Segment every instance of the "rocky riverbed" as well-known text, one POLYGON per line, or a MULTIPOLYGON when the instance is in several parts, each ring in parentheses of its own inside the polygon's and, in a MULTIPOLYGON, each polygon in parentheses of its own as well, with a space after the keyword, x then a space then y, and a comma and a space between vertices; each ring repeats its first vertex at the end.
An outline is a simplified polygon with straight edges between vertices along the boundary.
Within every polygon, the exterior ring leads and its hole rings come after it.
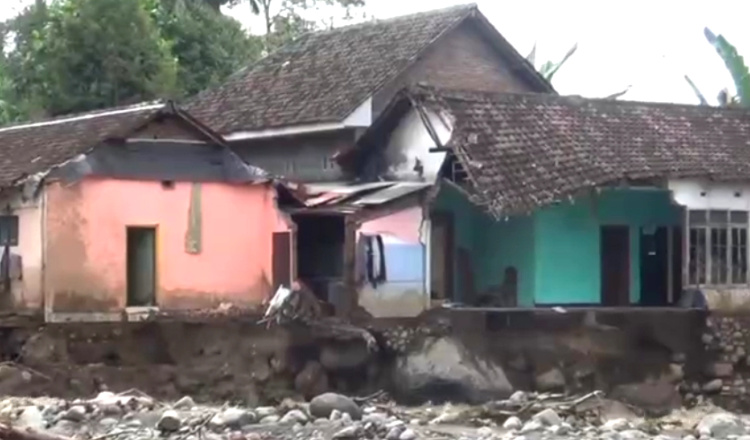
POLYGON ((705 402, 689 410, 677 410, 658 418, 651 418, 632 407, 606 398, 601 392, 577 397, 517 392, 510 399, 477 406, 453 405, 402 407, 391 402, 384 396, 356 399, 333 393, 320 394, 309 402, 283 401, 279 405, 252 408, 227 405, 218 406, 198 404, 189 395, 175 402, 163 402, 133 390, 117 394, 105 391, 90 399, 65 400, 54 398, 5 398, 0 401, 0 423, 28 433, 39 433, 61 439, 102 440, 129 440, 159 438, 186 440, 351 439, 417 440, 422 439, 540 440, 545 439, 602 439, 613 440, 662 439, 729 439, 750 440, 750 416, 733 415, 705 402))

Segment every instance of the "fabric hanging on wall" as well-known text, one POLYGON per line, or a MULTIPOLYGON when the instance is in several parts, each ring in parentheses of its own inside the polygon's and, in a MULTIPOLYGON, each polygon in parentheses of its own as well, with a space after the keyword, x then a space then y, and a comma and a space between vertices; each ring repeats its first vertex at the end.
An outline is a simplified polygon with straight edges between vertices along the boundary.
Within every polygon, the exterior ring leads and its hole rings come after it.
POLYGON ((185 243, 186 252, 190 254, 200 254, 202 250, 202 190, 201 183, 193 183, 191 189, 191 196, 188 217, 188 227, 186 232, 185 243))
POLYGON ((375 280, 376 285, 385 283, 387 280, 386 268, 385 257, 385 252, 383 239, 381 235, 377 235, 376 238, 378 249, 379 259, 378 263, 379 267, 377 278, 375 280))

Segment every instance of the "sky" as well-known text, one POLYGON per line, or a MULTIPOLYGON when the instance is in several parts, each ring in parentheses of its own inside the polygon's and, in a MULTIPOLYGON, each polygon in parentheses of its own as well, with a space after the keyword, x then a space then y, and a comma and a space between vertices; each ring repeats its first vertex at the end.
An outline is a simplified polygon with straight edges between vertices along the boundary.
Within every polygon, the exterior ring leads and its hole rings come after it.
MULTIPOLYGON (((477 0, 479 9, 517 50, 525 56, 537 44, 537 64, 547 60, 558 61, 576 43, 579 49, 554 78, 553 85, 560 93, 590 97, 603 97, 631 87, 623 98, 628 100, 691 103, 699 102, 683 77, 687 73, 711 101, 723 87, 733 90, 731 78, 719 57, 703 35, 704 26, 725 36, 743 54, 750 56, 750 27, 746 24, 750 13, 750 1, 744 0, 576 0, 477 0)), ((378 19, 466 3, 460 0, 367 0, 367 14, 378 19)), ((227 12, 253 31, 262 29, 262 21, 251 15, 247 5, 240 5, 227 12)), ((0 20, 12 16, 29 0, 0 0, 0 20)))

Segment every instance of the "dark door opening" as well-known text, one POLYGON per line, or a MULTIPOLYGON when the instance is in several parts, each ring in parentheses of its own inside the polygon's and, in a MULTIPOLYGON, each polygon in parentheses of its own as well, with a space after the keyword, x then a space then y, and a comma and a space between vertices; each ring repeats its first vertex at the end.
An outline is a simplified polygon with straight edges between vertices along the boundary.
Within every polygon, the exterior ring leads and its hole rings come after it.
POLYGON ((601 301, 604 306, 626 306, 630 304, 630 257, 629 226, 601 226, 600 250, 601 266, 601 301))
POLYGON ((434 300, 453 300, 454 284, 454 256, 455 252, 454 235, 454 223, 451 213, 434 211, 430 216, 431 223, 430 230, 430 254, 429 258, 430 270, 430 297, 434 300))
POLYGON ((682 294, 683 286, 683 275, 682 271, 683 267, 683 229, 680 227, 673 228, 672 245, 672 294, 670 303, 675 304, 679 301, 682 294))
POLYGON ((126 281, 127 287, 127 306, 134 307, 156 306, 156 229, 152 227, 127 227, 127 277, 126 281))
POLYGON ((272 265, 274 292, 281 286, 291 287, 291 278, 292 274, 291 261, 291 233, 287 232, 277 232, 273 234, 272 249, 272 265))
POLYGON ((669 301, 669 246, 668 241, 669 227, 659 227, 653 230, 641 228, 640 235, 640 303, 644 306, 666 306, 669 301))
POLYGON ((336 304, 336 295, 342 293, 343 287, 344 261, 345 224, 343 216, 321 215, 297 215, 293 217, 297 225, 296 255, 298 277, 303 282, 313 291, 318 298, 336 304))

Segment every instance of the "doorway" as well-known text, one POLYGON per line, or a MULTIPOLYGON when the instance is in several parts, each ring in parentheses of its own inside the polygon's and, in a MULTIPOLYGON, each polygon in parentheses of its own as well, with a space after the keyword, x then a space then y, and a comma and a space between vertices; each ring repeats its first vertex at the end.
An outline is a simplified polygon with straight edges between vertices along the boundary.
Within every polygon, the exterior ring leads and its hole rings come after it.
POLYGON ((669 279, 668 275, 669 267, 669 245, 668 240, 669 228, 664 227, 656 228, 641 228, 640 235, 640 291, 641 305, 648 306, 665 306, 668 302, 669 279))
POLYGON ((433 211, 430 216, 431 223, 430 230, 430 253, 429 257, 430 271, 430 296, 432 300, 453 300, 454 278, 454 222, 451 213, 445 212, 433 211))
POLYGON ((292 217, 297 225, 296 254, 296 264, 298 276, 315 294, 321 300, 337 305, 342 292, 344 272, 345 217, 340 215, 307 214, 309 215, 298 214, 292 217))
POLYGON ((127 307, 147 307, 156 305, 156 227, 127 227, 127 275, 127 307))
POLYGON ((600 234, 601 294, 601 303, 605 306, 626 306, 630 304, 630 249, 629 226, 602 226, 600 234))

